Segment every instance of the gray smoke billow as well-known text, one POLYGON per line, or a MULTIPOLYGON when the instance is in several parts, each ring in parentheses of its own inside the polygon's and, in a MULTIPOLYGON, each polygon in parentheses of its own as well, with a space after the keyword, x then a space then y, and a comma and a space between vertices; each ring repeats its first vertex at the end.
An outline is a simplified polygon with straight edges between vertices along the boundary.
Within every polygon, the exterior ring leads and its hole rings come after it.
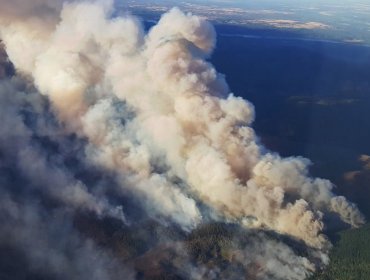
MULTIPOLYGON (((25 259, 24 271, 58 279, 123 279, 135 278, 135 268, 151 256, 147 253, 135 260, 127 258, 123 262, 108 245, 110 241, 94 242, 98 237, 88 237, 74 223, 81 213, 89 213, 98 219, 114 219, 127 231, 134 232, 140 219, 152 220, 166 228, 173 227, 179 236, 190 235, 206 224, 216 222, 237 225, 239 229, 237 236, 246 235, 241 239, 231 238, 227 240, 230 262, 236 262, 257 279, 303 279, 327 263, 330 243, 324 234, 326 219, 334 219, 357 228, 365 219, 355 205, 332 192, 333 186, 330 181, 308 176, 309 161, 301 157, 283 158, 261 146, 251 126, 254 118, 253 104, 231 93, 224 79, 207 60, 215 47, 216 35, 212 25, 203 19, 175 8, 164 14, 158 23, 146 33, 140 21, 133 16, 113 17, 114 5, 112 1, 12 1, 0 0, 0 36, 7 54, 0 54, 0 120, 0 170, 1 212, 0 245, 25 259), (8 58, 17 74, 12 76, 4 69, 8 58), (137 206, 138 215, 129 212, 137 206)), ((222 278, 221 270, 237 273, 235 269, 197 265, 185 251, 184 244, 176 244, 176 254, 186 262, 182 270, 173 263, 186 279, 222 278)), ((163 237, 162 243, 169 243, 170 237, 163 237)))

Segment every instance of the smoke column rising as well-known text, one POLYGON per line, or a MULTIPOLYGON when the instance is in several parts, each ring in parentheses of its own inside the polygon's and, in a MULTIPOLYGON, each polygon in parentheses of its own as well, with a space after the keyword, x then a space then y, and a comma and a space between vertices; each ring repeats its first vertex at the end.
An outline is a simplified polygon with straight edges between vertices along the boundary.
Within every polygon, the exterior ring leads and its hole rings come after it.
MULTIPOLYGON (((327 214, 354 227, 361 225, 365 221, 356 206, 342 197, 335 196, 332 191, 333 185, 327 180, 310 177, 308 171, 310 162, 303 158, 283 158, 261 146, 251 126, 254 119, 254 105, 231 93, 224 79, 207 60, 215 46, 216 34, 210 23, 194 15, 186 14, 175 8, 163 15, 159 22, 146 34, 139 20, 131 15, 113 18, 114 6, 112 1, 69 2, 55 1, 17 1, 5 1, 0 1, 0 35, 9 58, 19 74, 27 79, 49 100, 64 134, 73 133, 87 142, 83 147, 84 159, 92 166, 113 174, 119 185, 118 192, 130 195, 142 204, 151 218, 176 224, 187 233, 210 219, 238 223, 248 228, 274 231, 301 241, 312 249, 313 259, 320 255, 321 263, 326 263, 326 254, 330 244, 322 232, 325 228, 324 220, 327 214)), ((31 132, 24 127, 12 125, 17 119, 16 109, 23 102, 3 93, 1 97, 9 99, 16 111, 2 105, 1 112, 9 127, 1 127, 2 147, 10 153, 17 150, 20 170, 37 185, 49 186, 41 189, 70 207, 87 209, 101 215, 116 217, 127 223, 118 205, 111 205, 106 198, 96 195, 90 186, 86 186, 58 165, 49 167, 41 148, 31 147, 31 132), (10 140, 14 126, 20 130, 22 142, 18 143, 10 140)), ((262 258, 271 260, 262 279, 271 279, 273 274, 278 279, 302 279, 316 268, 309 260, 298 256, 288 247, 269 241, 262 249, 257 244, 249 246, 262 258), (281 249, 292 263, 280 271, 278 256, 272 258, 269 252, 272 247, 281 249), (293 270, 296 264, 302 271, 293 270)), ((240 253, 238 258, 247 263, 249 258, 240 253)))

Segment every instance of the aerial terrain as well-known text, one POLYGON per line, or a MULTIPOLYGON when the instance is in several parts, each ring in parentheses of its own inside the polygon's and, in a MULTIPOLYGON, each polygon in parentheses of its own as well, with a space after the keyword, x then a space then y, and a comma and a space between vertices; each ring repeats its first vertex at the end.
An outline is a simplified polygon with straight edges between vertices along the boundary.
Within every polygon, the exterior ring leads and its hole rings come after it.
POLYGON ((0 280, 35 279, 155 279, 370 280, 370 137, 370 4, 365 1, 244 1, 102 0, 92 1, 0 0, 0 249, 0 280))

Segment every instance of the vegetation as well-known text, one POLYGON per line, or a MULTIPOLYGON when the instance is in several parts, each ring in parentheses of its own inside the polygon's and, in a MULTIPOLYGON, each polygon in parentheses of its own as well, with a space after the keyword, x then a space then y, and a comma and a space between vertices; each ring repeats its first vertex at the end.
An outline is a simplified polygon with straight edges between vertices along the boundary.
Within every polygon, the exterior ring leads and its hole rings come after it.
MULTIPOLYGON (((93 240, 99 246, 107 248, 124 263, 131 263, 137 271, 137 279, 186 279, 188 266, 208 268, 209 273, 216 271, 219 279, 255 279, 260 268, 258 262, 251 262, 246 264, 236 257, 241 250, 248 250, 248 245, 258 240, 259 232, 247 231, 235 224, 216 223, 204 224, 195 229, 190 234, 185 235, 178 229, 171 227, 165 227, 158 223, 149 221, 141 224, 136 227, 126 227, 110 219, 100 219, 83 214, 75 217, 74 225, 80 232, 93 240)), ((330 254, 330 264, 326 269, 313 276, 308 280, 370 280, 370 223, 359 229, 352 229, 338 233, 334 247, 330 254)), ((299 243, 284 236, 278 236, 266 231, 263 234, 273 240, 281 241, 288 244, 304 256, 306 248, 299 243)), ((204 279, 213 278, 211 274, 202 275, 204 279)))
POLYGON ((352 229, 339 233, 339 240, 335 245, 330 255, 330 264, 324 271, 316 274, 311 280, 370 280, 370 224, 368 224, 359 229, 352 229))
POLYGON ((223 262, 225 257, 225 252, 231 247, 232 239, 232 232, 223 224, 218 223, 214 223, 202 226, 191 233, 186 242, 186 247, 191 256, 192 256, 199 262, 205 263, 210 260, 223 262))

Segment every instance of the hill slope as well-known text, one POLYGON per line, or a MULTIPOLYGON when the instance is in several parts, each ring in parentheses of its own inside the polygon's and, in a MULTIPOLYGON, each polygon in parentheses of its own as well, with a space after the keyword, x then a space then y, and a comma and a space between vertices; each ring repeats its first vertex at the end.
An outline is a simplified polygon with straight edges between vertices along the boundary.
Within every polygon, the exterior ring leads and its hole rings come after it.
POLYGON ((368 224, 359 229, 352 229, 339 233, 339 238, 338 242, 334 247, 330 255, 330 264, 327 269, 311 278, 311 280, 370 280, 370 224, 368 224))

